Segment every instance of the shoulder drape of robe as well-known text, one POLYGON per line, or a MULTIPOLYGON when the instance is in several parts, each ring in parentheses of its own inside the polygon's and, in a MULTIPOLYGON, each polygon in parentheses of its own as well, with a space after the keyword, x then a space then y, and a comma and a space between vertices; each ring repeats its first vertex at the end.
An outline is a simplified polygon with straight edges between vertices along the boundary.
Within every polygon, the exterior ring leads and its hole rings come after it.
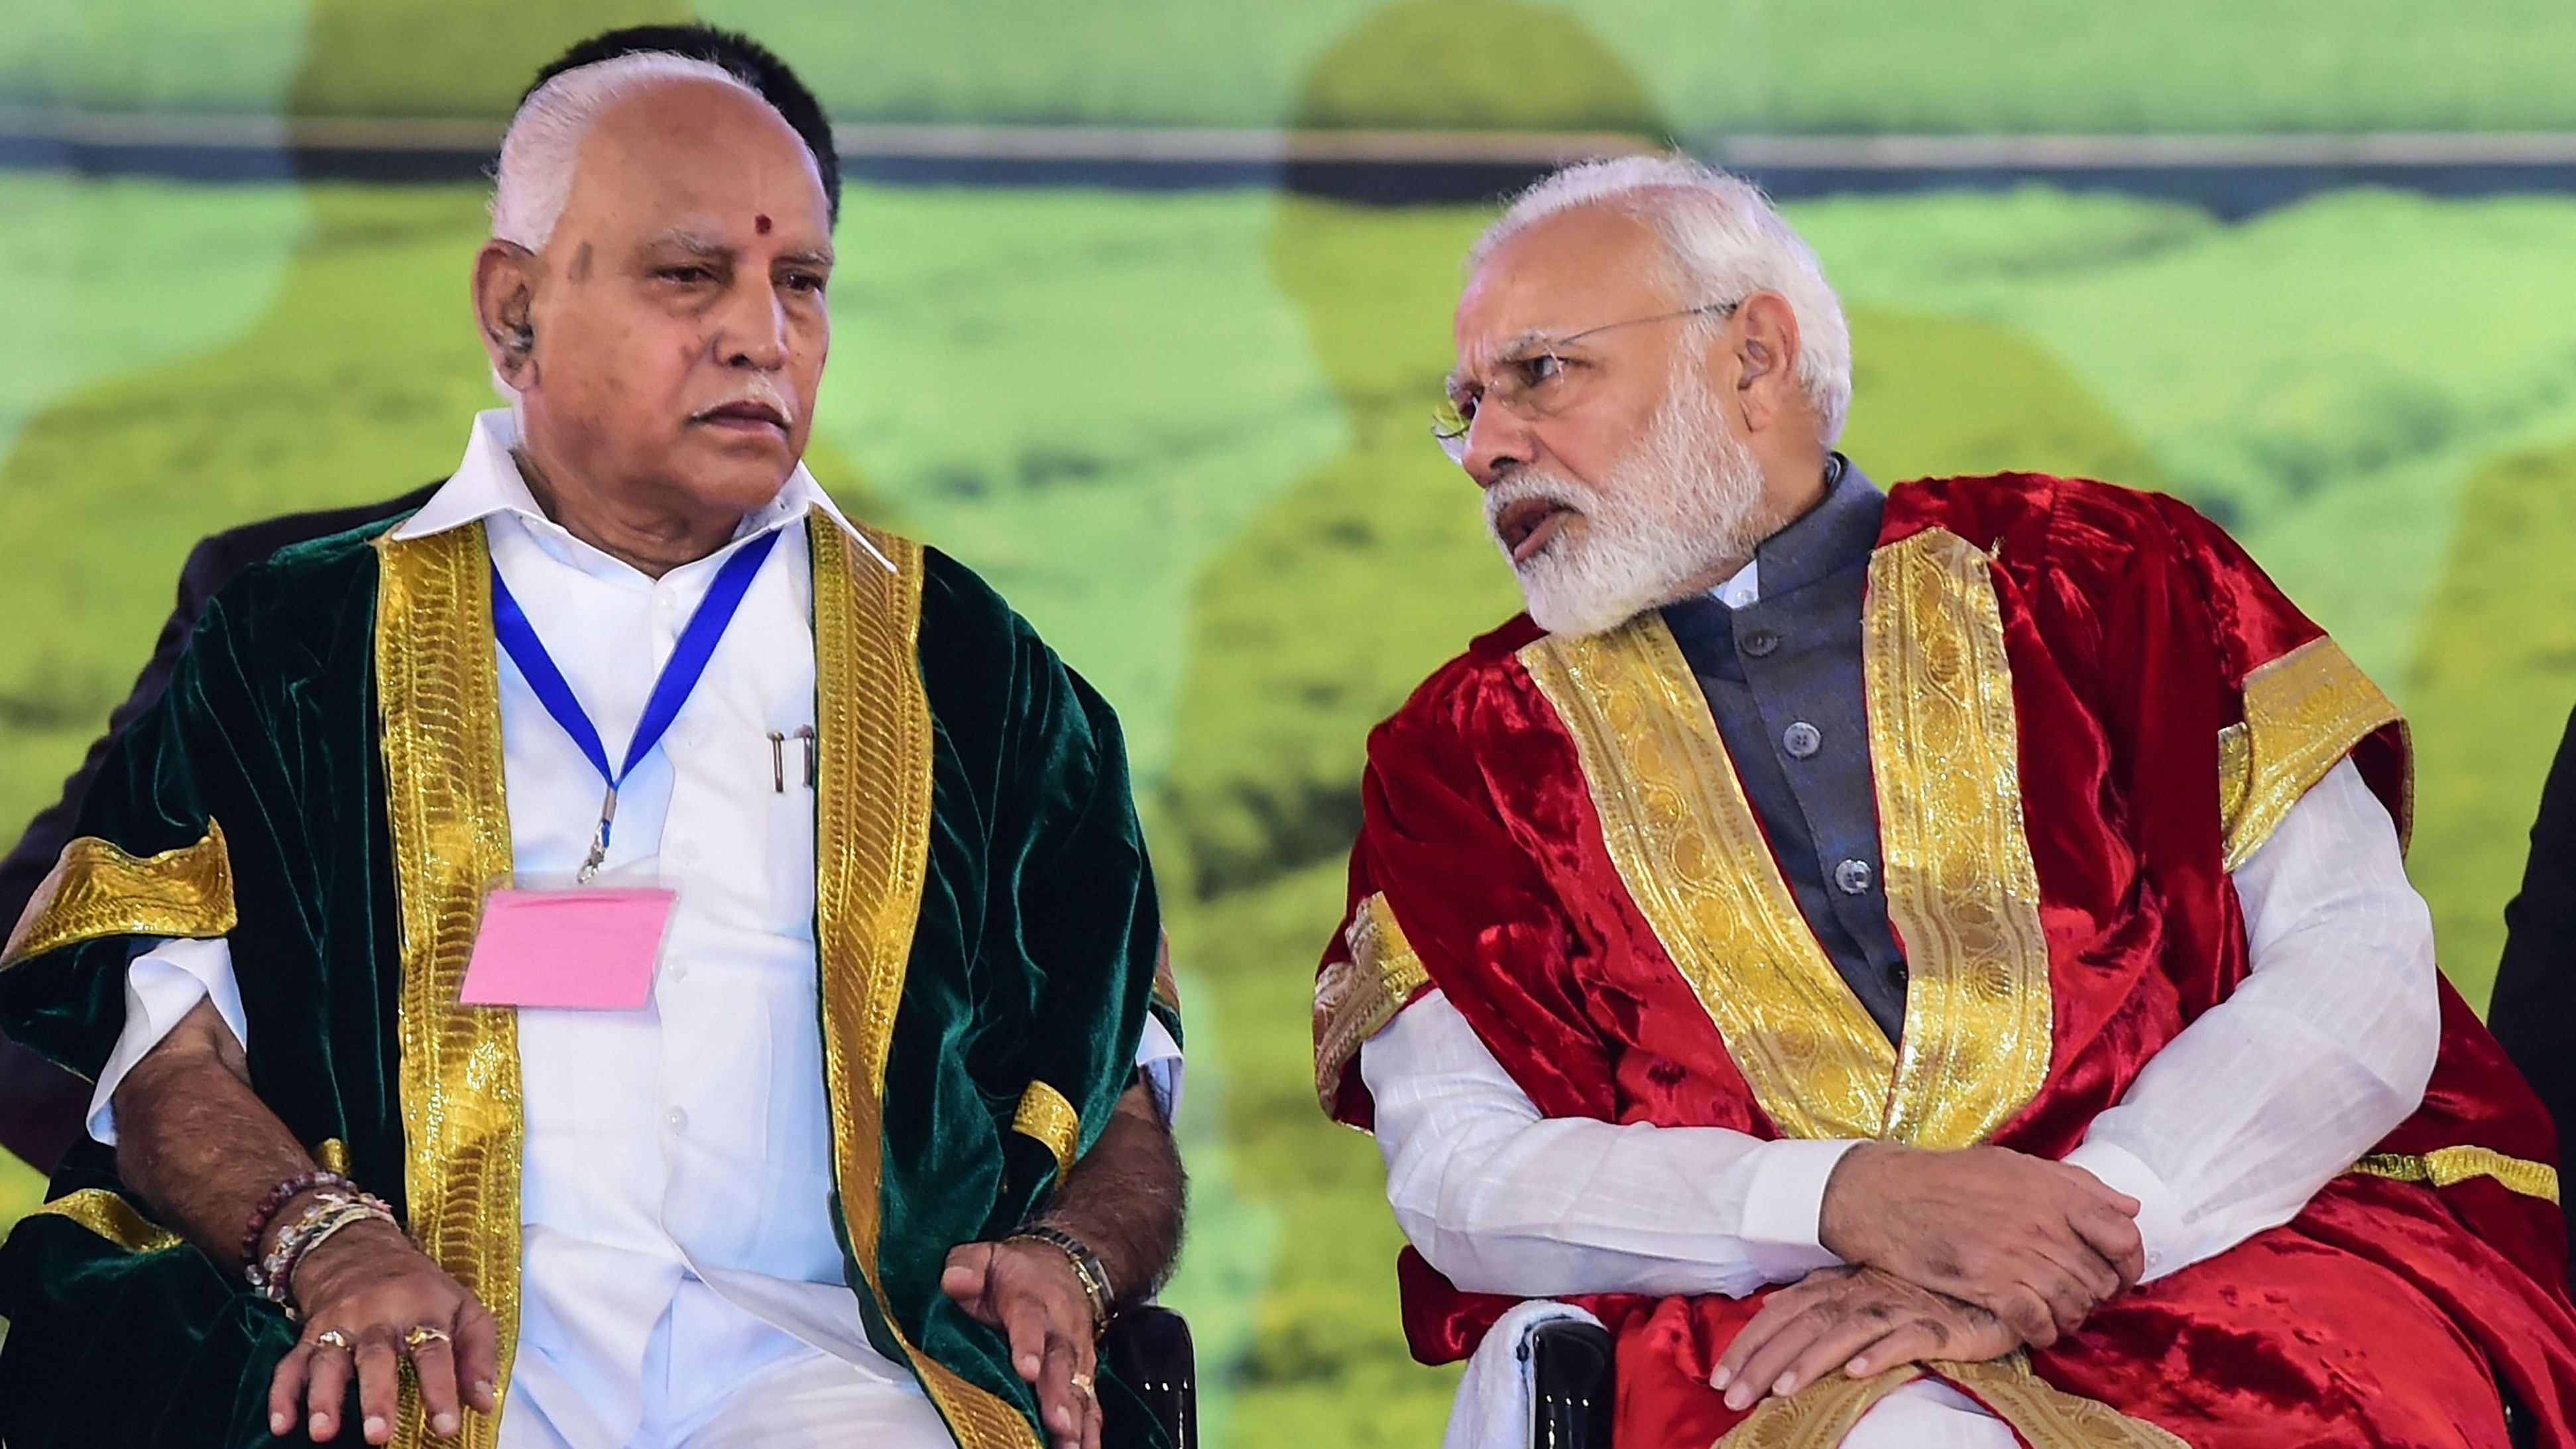
MULTIPOLYGON (((304 1144, 393 1202, 427 1249, 515 1327, 519 1123, 513 1018, 456 1006, 451 990, 486 874, 508 866, 485 564, 479 528, 396 544, 377 527, 281 551, 218 595, 162 704, 121 739, 92 790, 71 846, 0 967, 0 1027, 78 1072, 97 1073, 123 1027, 123 969, 154 938, 227 937, 250 1026, 252 1086, 304 1144)), ((813 529, 822 777, 818 791, 818 922, 845 1263, 872 1341, 920 1375, 965 1445, 1025 1448, 1043 1439, 1003 1342, 937 1292, 944 1253, 1022 1222, 1097 1135, 1125 1087, 1147 1010, 1178 1031, 1176 1007, 1152 1001, 1160 928, 1114 714, 993 592, 953 560, 879 534, 905 572, 894 578, 826 523, 813 529)), ((0 1244, 0 1436, 15 1446, 266 1443, 265 1386, 294 1329, 281 1313, 160 1224, 116 1177, 113 1152, 89 1141, 65 1159, 46 1205, 0 1244)), ((1159 1443, 1136 1397, 1102 1370, 1102 1399, 1121 1442, 1159 1443)), ((396 1443, 426 1442, 416 1402, 407 1396, 396 1443)), ((495 1421, 469 1414, 467 1443, 491 1444, 495 1421)))

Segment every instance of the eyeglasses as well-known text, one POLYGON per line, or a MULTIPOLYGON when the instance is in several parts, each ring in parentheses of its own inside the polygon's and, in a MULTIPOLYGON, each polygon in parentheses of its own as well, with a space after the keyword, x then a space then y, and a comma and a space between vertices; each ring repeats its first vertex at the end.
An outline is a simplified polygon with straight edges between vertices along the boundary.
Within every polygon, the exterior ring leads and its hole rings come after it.
POLYGON ((1524 339, 1492 365, 1493 378, 1483 383, 1452 382, 1447 400, 1435 411, 1432 434, 1444 455, 1453 463, 1464 463, 1469 432, 1480 407, 1489 401, 1523 417, 1548 417, 1568 409, 1581 394, 1593 364, 1563 355, 1563 350, 1588 338, 1621 329, 1700 316, 1728 317, 1742 305, 1738 301, 1702 305, 1671 312, 1602 324, 1558 338, 1538 334, 1524 339))

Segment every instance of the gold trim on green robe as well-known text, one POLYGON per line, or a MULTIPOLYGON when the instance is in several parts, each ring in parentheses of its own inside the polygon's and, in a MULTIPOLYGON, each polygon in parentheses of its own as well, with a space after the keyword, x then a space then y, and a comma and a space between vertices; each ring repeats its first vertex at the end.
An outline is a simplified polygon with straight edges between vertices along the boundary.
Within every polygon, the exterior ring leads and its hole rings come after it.
POLYGON ((849 1243, 885 1321, 964 1449, 1037 1449, 1037 1435, 1018 1410, 922 1353, 898 1325, 878 1267, 886 1068, 923 892, 932 804, 931 716, 918 664, 923 550, 914 542, 882 535, 876 541, 896 565, 890 575, 822 519, 812 525, 818 709, 817 943, 823 959, 822 988, 827 1096, 831 1106, 836 1178, 849 1243))
MULTIPOLYGON (((513 866, 505 792, 489 562, 483 526, 478 523, 408 540, 381 538, 376 663, 388 816, 395 854, 402 966, 400 1094, 407 1150, 405 1180, 411 1233, 431 1258, 475 1295, 499 1320, 496 1401, 506 1395, 520 1322, 521 1173, 524 1130, 515 1009, 461 1005, 461 986, 488 891, 508 882, 513 866)), ((431 1443, 419 1396, 407 1379, 393 1443, 406 1449, 431 1443)), ((458 1443, 470 1449, 496 1445, 500 1415, 468 1412, 458 1443)))
POLYGON ((220 822, 211 821, 197 843, 137 859, 106 840, 83 835, 68 842, 51 870, 35 889, 0 953, 0 968, 71 944, 116 935, 209 938, 225 935, 237 922, 230 862, 220 822))

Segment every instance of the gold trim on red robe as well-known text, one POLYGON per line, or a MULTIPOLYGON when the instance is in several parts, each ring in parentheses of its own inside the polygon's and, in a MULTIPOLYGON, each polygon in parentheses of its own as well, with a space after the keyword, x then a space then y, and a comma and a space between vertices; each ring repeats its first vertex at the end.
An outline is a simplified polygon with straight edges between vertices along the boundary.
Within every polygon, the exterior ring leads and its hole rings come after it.
MULTIPOLYGON (((2243 721, 2220 733, 2221 792, 2225 868, 2232 872, 2252 856, 2299 799, 2362 741, 2384 728, 2406 729, 2403 718, 2389 699, 2330 638, 2321 636, 2253 670, 2244 681, 2243 721)), ((2403 840, 2411 825, 2411 800, 2394 811, 2403 840)))
POLYGON ((1345 1069, 1368 1038, 1384 1027, 1429 981, 1382 893, 1363 900, 1353 913, 1341 937, 1341 950, 1320 971, 1315 991, 1312 1026, 1315 1049, 1315 1081, 1319 1100, 1329 1115, 1345 1069))

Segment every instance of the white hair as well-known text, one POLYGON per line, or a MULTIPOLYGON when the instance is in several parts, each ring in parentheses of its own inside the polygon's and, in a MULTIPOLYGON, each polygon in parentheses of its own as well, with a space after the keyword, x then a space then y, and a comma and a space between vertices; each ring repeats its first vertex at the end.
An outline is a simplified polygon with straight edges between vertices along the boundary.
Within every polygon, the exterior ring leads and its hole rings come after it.
POLYGON ((1776 292, 1788 302, 1801 334, 1795 379, 1817 417, 1822 439, 1829 446, 1840 437, 1849 408, 1851 363, 1849 330, 1842 308, 1813 251, 1752 182, 1679 155, 1638 155, 1569 165, 1522 192, 1471 248, 1466 261, 1471 272, 1504 242, 1542 220, 1586 205, 1607 207, 1651 223, 1661 239, 1674 284, 1692 304, 1736 303, 1759 291, 1776 292))
POLYGON ((531 93, 516 112, 503 140, 490 207, 493 236, 536 252, 545 246, 570 199, 580 147, 593 125, 616 103, 650 86, 681 80, 713 81, 759 98, 758 90, 718 64, 670 52, 646 51, 617 56, 562 72, 531 93))

